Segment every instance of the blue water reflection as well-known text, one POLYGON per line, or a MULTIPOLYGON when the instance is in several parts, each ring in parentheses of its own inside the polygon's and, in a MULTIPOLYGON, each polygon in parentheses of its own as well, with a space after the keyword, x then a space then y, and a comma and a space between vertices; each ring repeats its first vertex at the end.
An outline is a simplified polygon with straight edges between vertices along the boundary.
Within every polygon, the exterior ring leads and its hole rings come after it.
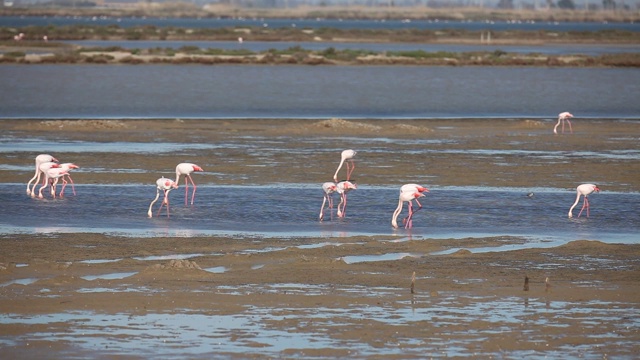
POLYGON ((603 192, 590 197, 591 217, 567 219, 567 212, 576 197, 572 190, 536 190, 535 198, 527 198, 527 190, 479 188, 432 188, 423 203, 425 207, 414 215, 413 230, 393 229, 390 224, 391 216, 397 204, 397 189, 392 187, 368 187, 364 184, 350 193, 346 219, 342 219, 326 214, 324 223, 317 221, 323 192, 318 185, 296 184, 253 186, 198 186, 195 206, 185 207, 183 187, 170 193, 171 217, 167 219, 165 210, 160 217, 147 218, 146 211, 156 192, 153 185, 76 185, 77 196, 68 196, 63 199, 30 199, 24 192, 24 186, 20 184, 0 184, 0 198, 4 208, 12 210, 0 219, 0 233, 22 233, 90 232, 148 236, 243 235, 276 237, 314 236, 329 237, 345 237, 359 235, 391 235, 436 238, 452 238, 510 235, 533 238, 532 244, 588 239, 610 242, 637 243, 640 239, 640 214, 634 210, 640 199, 640 193, 603 192))

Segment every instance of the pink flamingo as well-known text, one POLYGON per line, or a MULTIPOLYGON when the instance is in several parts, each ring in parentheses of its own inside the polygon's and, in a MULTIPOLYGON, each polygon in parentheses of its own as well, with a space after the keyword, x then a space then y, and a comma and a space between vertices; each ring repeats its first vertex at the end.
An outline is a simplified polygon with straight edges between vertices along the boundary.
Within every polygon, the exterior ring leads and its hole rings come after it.
POLYGON ((567 112, 563 112, 559 114, 558 121, 554 128, 554 134, 557 134, 557 128, 562 122, 562 133, 564 133, 565 121, 568 123, 571 132, 572 134, 572 129, 570 120, 568 120, 574 116, 571 113, 567 112))
POLYGON ((346 162, 347 176, 346 180, 349 181, 351 180, 351 175, 355 167, 353 159, 356 155, 356 151, 350 149, 342 151, 341 156, 341 160, 339 165, 333 177, 335 182, 338 182, 337 177, 340 170, 344 163, 346 162))
MULTIPOLYGON (((65 170, 67 173, 61 178, 63 182, 63 185, 60 193, 60 197, 64 197, 64 190, 68 182, 67 182, 65 178, 68 178, 71 184, 74 197, 76 194, 74 186, 74 183, 69 173, 70 170, 79 168, 80 167, 72 163, 62 163, 61 165, 60 163, 60 168, 65 170)), ((55 192, 55 185, 53 191, 55 192)))
POLYGON ((201 172, 204 170, 200 166, 190 163, 181 163, 176 166, 176 178, 175 183, 179 185, 180 176, 185 174, 185 207, 188 202, 188 186, 189 186, 188 182, 190 181, 193 187, 193 189, 191 201, 191 205, 193 205, 196 190, 196 186, 192 179, 191 174, 193 172, 201 172))
POLYGON ((328 202, 328 206, 330 210, 330 214, 332 215, 333 201, 332 195, 337 189, 337 187, 335 183, 331 182, 325 182, 322 186, 324 193, 322 205, 319 216, 319 220, 322 221, 323 219, 325 203, 328 202))
POLYGON ((51 162, 58 162, 58 160, 52 156, 48 154, 39 154, 35 159, 35 172, 34 176, 28 183, 26 191, 27 195, 29 195, 33 192, 30 189, 30 187, 32 182, 38 183, 41 175, 42 173, 39 168, 42 163, 51 162))
MULTIPOLYGON (((55 188, 59 179, 68 174, 67 170, 57 167, 52 167, 45 171, 46 178, 48 183, 50 183, 51 194, 54 199, 56 199, 55 188)), ((42 192, 45 186, 40 186, 38 198, 44 198, 42 192)))
POLYGON ((340 203, 337 207, 337 213, 338 217, 346 217, 347 193, 351 190, 357 189, 357 185, 349 181, 340 181, 336 186, 336 191, 341 197, 340 203))
POLYGON ((178 189, 178 184, 172 180, 162 177, 156 181, 157 193, 155 199, 151 203, 149 207, 148 213, 148 217, 152 218, 152 208, 154 204, 158 199, 161 191, 164 193, 164 197, 160 207, 158 211, 158 217, 164 204, 166 205, 167 217, 170 217, 169 212, 169 201, 168 196, 169 192, 173 189, 178 189))
MULTIPOLYGON (((52 168, 59 168, 60 166, 58 163, 54 162, 44 162, 39 165, 38 168, 40 172, 43 176, 43 180, 41 185, 41 189, 48 184, 48 182, 47 171, 52 168)), ((38 183, 39 179, 39 176, 38 179, 35 181, 31 190, 31 195, 32 197, 36 197, 36 187, 38 183)))
MULTIPOLYGON (((412 228, 412 218, 414 211, 413 212, 412 200, 416 200, 420 197, 424 197, 426 195, 416 190, 414 191, 410 191, 400 192, 398 205, 393 214, 391 223, 394 228, 398 228, 397 219, 402 210, 404 202, 408 202, 408 215, 403 222, 405 223, 405 229, 412 228)), ((420 204, 420 208, 422 207, 420 204)))
MULTIPOLYGON (((418 192, 420 193, 429 192, 429 189, 421 185, 417 184, 406 184, 401 187, 400 192, 403 193, 409 192, 412 193, 418 192)), ((414 199, 418 205, 418 209, 414 211, 411 207, 411 211, 412 210, 411 214, 412 214, 421 209, 422 209, 422 205, 417 198, 414 199)), ((405 217, 403 220, 403 223, 406 223, 407 220, 409 220, 409 217, 405 217)), ((409 203, 410 207, 413 204, 409 203)))
POLYGON ((574 203, 569 210, 568 217, 573 218, 572 211, 579 202, 581 196, 585 196, 584 197, 583 205, 577 218, 579 218, 586 206, 587 212, 587 217, 589 217, 589 207, 588 196, 594 192, 601 192, 597 185, 591 184, 580 184, 576 189, 577 194, 576 199, 574 203))

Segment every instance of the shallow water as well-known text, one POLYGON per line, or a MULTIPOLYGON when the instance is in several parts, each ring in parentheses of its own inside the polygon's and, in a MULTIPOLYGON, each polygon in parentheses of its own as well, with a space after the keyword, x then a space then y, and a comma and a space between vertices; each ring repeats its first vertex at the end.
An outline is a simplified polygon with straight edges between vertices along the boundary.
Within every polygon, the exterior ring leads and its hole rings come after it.
POLYGON ((513 339, 541 345, 537 351, 508 352, 509 356, 539 359, 555 356, 572 359, 599 353, 597 345, 615 341, 622 349, 633 349, 632 336, 620 336, 632 333, 639 325, 640 313, 634 304, 600 301, 554 301, 547 298, 507 296, 478 297, 462 293, 441 293, 436 297, 417 295, 408 300, 396 294, 396 301, 375 306, 356 302, 359 297, 392 297, 397 290, 388 288, 352 287, 345 289, 299 284, 274 284, 261 288, 251 284, 241 288, 220 286, 207 291, 234 296, 245 296, 256 291, 279 293, 285 291, 292 296, 321 296, 336 291, 349 291, 354 298, 354 304, 345 308, 325 306, 313 308, 267 307, 247 306, 238 314, 228 315, 209 310, 180 309, 169 313, 135 313, 105 314, 90 312, 68 312, 40 315, 0 314, 0 324, 46 325, 45 330, 22 337, 0 339, 0 344, 14 346, 53 339, 74 344, 74 353, 58 354, 70 358, 81 358, 100 348, 100 354, 151 357, 158 354, 167 359, 227 354, 283 356, 282 351, 301 356, 309 349, 338 348, 348 349, 350 356, 394 355, 419 357, 427 353, 448 357, 453 356, 486 356, 497 353, 481 345, 487 337, 518 326, 526 335, 525 339, 513 339), (435 329, 430 338, 396 336, 370 343, 351 338, 347 329, 359 328, 364 318, 400 326, 418 326, 423 329, 435 329), (570 327, 577 326, 584 329, 581 344, 566 344, 549 348, 549 342, 554 341, 546 330, 570 327), (473 331, 467 330, 478 324, 489 325, 473 331), (296 325, 290 325, 292 311, 296 314, 296 325), (65 332, 57 331, 58 326, 67 326, 65 332))
MULTIPOLYGON (((158 202, 154 208, 154 218, 147 218, 148 207, 157 192, 152 185, 76 185, 77 197, 68 192, 64 199, 35 199, 28 197, 23 184, 1 184, 0 196, 4 209, 12 209, 0 219, 0 234, 27 233, 85 232, 143 236, 243 235, 274 237, 346 237, 358 235, 392 235, 434 238, 482 237, 507 235, 529 238, 526 244, 516 247, 551 247, 573 240, 588 239, 620 243, 636 243, 640 241, 640 215, 635 209, 640 200, 639 193, 602 192, 590 196, 591 216, 577 218, 581 203, 574 211, 574 219, 567 218, 568 209, 575 199, 575 191, 537 189, 533 198, 528 198, 526 190, 491 188, 433 188, 422 201, 424 207, 414 215, 413 230, 393 229, 390 224, 392 214, 397 205, 398 188, 385 186, 369 187, 363 184, 348 194, 347 216, 342 220, 326 212, 324 222, 317 221, 323 194, 320 187, 307 184, 292 184, 253 186, 198 186, 195 205, 184 206, 184 187, 170 192, 170 218, 164 210, 157 216, 158 202)), ((406 204, 401 218, 406 215, 406 204)))

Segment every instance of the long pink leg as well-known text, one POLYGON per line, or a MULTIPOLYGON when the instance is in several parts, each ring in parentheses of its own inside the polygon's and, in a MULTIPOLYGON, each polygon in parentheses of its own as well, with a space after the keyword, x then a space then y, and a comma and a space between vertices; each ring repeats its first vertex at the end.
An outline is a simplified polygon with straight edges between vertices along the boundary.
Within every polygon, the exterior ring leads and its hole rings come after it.
POLYGON ((572 128, 571 123, 569 119, 567 119, 567 123, 569 124, 570 131, 572 135, 572 128))
POLYGON ((158 211, 158 216, 160 216, 160 213, 163 206, 164 205, 166 204, 167 217, 170 217, 169 210, 169 205, 168 196, 168 191, 166 190, 164 190, 164 197, 160 207, 158 211))
POLYGON ((582 213, 586 206, 587 210, 587 217, 589 217, 589 206, 587 197, 585 196, 583 201, 583 205, 580 212, 579 213, 578 218, 580 217, 582 213))
POLYGON ((333 220, 333 199, 331 195, 330 194, 326 195, 328 196, 330 215, 330 219, 333 220))
POLYGON ((341 214, 342 213, 342 218, 346 217, 346 213, 347 197, 346 193, 343 193, 342 195, 343 201, 341 214))
POLYGON ((562 132, 564 135, 565 123, 565 119, 562 119, 562 132))
POLYGON ((185 206, 189 205, 188 204, 188 190, 189 182, 190 180, 192 187, 193 185, 193 190, 191 200, 191 205, 193 205, 194 201, 195 194, 196 190, 196 186, 192 179, 190 175, 186 175, 185 178, 185 206))
MULTIPOLYGON (((68 179, 69 177, 69 182, 71 183, 72 189, 74 196, 76 195, 74 184, 74 183, 70 175, 67 175, 68 179)), ((64 185, 65 187, 67 182, 65 180, 64 185)))
POLYGON ((349 161, 346 163, 347 167, 347 181, 350 181, 352 173, 355 168, 355 164, 353 161, 349 161), (351 164, 351 167, 348 165, 351 164))

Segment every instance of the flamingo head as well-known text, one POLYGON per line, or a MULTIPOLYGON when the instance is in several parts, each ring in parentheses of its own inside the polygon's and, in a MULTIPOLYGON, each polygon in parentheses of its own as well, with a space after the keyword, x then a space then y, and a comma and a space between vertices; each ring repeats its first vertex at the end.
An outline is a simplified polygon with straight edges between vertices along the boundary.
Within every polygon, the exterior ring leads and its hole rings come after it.
POLYGON ((429 189, 425 187, 420 186, 420 187, 417 188, 417 189, 420 193, 425 192, 429 192, 429 189))
POLYGON ((357 184, 353 183, 349 181, 346 181, 345 184, 345 189, 357 189, 357 184))
POLYGON ((596 185, 594 185, 594 187, 593 191, 596 192, 600 192, 600 190, 598 186, 596 185))
POLYGON ((413 194, 414 198, 416 198, 416 199, 421 197, 425 197, 425 195, 424 194, 420 192, 417 192, 413 194))
POLYGON ((51 157, 50 163, 51 162, 59 162, 59 160, 52 156, 51 157))
POLYGON ((196 165, 193 165, 193 171, 199 172, 203 172, 204 170, 200 167, 196 165))
POLYGON ((68 163, 66 164, 62 164, 62 166, 68 169, 77 169, 80 167, 72 163, 68 163))
POLYGON ((571 113, 567 112, 563 112, 559 114, 559 118, 564 119, 568 118, 572 118, 574 116, 571 113))

